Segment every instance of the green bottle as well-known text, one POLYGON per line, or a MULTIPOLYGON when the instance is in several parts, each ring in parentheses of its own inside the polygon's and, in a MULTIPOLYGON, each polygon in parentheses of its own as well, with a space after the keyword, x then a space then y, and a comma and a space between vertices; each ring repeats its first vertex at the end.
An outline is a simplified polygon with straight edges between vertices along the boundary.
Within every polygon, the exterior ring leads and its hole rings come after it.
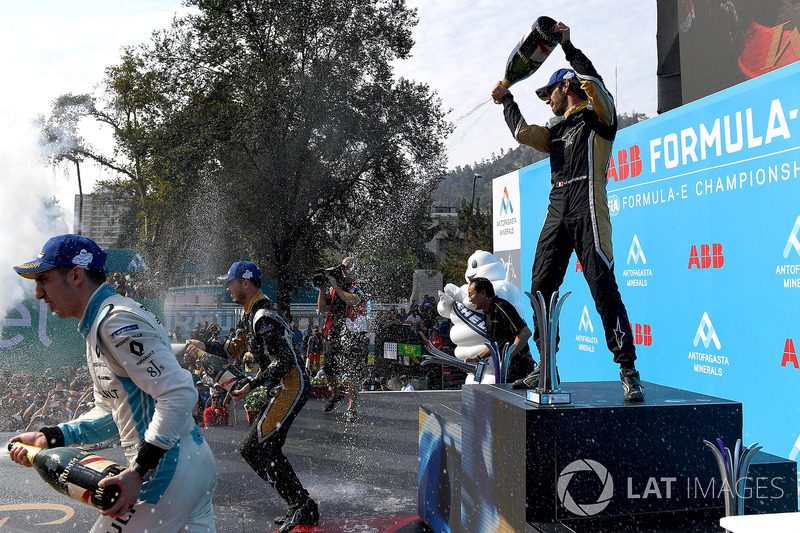
POLYGON ((557 22, 549 17, 543 16, 538 18, 511 53, 507 61, 504 79, 500 82, 506 88, 528 77, 538 70, 541 65, 560 42, 560 34, 552 32, 557 22))
POLYGON ((228 392, 240 389, 248 382, 247 378, 239 369, 234 366, 229 364, 227 360, 223 358, 202 350, 198 349, 198 359, 206 373, 210 376, 228 392))
POLYGON ((99 488, 98 483, 105 478, 115 476, 122 472, 125 468, 118 464, 86 451, 77 448, 63 447, 45 449, 16 442, 7 444, 9 452, 13 447, 22 447, 26 449, 28 459, 42 479, 56 490, 82 503, 104 510, 111 508, 119 498, 120 489, 117 484, 99 488))

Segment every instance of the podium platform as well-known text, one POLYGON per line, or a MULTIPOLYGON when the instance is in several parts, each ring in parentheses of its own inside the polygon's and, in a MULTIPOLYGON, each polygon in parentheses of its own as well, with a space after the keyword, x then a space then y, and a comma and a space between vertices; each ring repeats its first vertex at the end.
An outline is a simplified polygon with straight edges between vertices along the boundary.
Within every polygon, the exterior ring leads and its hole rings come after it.
MULTIPOLYGON (((646 402, 625 403, 620 382, 562 383, 572 394, 573 403, 566 406, 537 406, 526 402, 525 391, 515 391, 508 385, 476 385, 463 387, 460 399, 420 406, 420 430, 419 515, 435 532, 516 531, 547 532, 574 531, 722 531, 718 520, 724 515, 723 486, 712 452, 702 443, 720 438, 731 449, 742 434, 742 407, 740 403, 646 382, 646 402)), ((751 512, 789 512, 797 509, 796 463, 760 452, 751 467, 746 504, 751 512)))

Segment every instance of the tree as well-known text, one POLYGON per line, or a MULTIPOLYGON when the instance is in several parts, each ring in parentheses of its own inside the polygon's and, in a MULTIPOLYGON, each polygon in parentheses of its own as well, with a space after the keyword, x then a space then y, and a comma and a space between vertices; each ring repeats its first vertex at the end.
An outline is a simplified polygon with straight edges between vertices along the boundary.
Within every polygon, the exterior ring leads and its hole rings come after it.
MULTIPOLYGON (((278 287, 278 304, 286 311, 294 289, 305 284, 325 249, 360 253, 346 245, 365 242, 353 234, 388 216, 409 217, 426 228, 427 209, 421 209, 444 174, 443 141, 450 129, 438 100, 426 85, 393 79, 391 61, 408 57, 415 14, 400 1, 356 0, 346 3, 329 0, 276 2, 233 0, 222 2, 192 0, 199 12, 178 20, 143 54, 150 68, 170 89, 160 138, 180 153, 202 151, 206 164, 193 170, 208 174, 204 191, 182 189, 200 206, 206 200, 196 194, 214 189, 219 208, 203 226, 209 232, 222 226, 228 255, 235 249, 261 262, 278 287)), ((410 234, 406 227, 396 226, 393 239, 403 243, 410 234)), ((166 160, 175 160, 162 148, 166 160)))
POLYGON ((61 96, 54 101, 50 117, 39 117, 41 128, 41 141, 48 163, 55 165, 65 160, 74 162, 78 171, 79 189, 82 204, 82 187, 80 181, 80 162, 87 159, 112 172, 117 177, 104 184, 106 188, 115 191, 118 195, 132 198, 133 212, 142 214, 142 226, 145 234, 152 231, 148 226, 147 202, 153 187, 153 177, 147 165, 152 159, 154 137, 150 137, 160 116, 160 107, 164 101, 157 88, 158 84, 154 73, 145 71, 143 60, 132 49, 126 49, 120 64, 106 68, 105 92, 102 98, 86 94, 74 95, 70 93, 61 96), (92 120, 99 125, 109 128, 115 142, 114 154, 104 154, 96 150, 79 135, 78 124, 83 119, 92 120))
MULTIPOLYGON (((85 152, 91 150, 78 132, 78 123, 82 117, 86 115, 89 98, 86 94, 75 96, 70 93, 59 97, 53 102, 52 111, 48 118, 38 114, 36 121, 40 131, 39 143, 45 163, 56 168, 61 163, 67 161, 75 164, 76 170, 79 194, 79 201, 78 222, 83 220, 83 193, 80 169, 80 164, 85 158, 85 152)), ((81 234, 81 228, 77 227, 76 233, 81 234)))
MULTIPOLYGON (((412 46, 411 29, 416 23, 416 11, 407 9, 403 0, 285 0, 190 0, 185 3, 197 9, 136 50, 125 50, 121 63, 106 70, 104 98, 93 101, 87 115, 111 126, 116 144, 114 157, 93 158, 116 172, 115 179, 104 182, 105 188, 134 199, 127 223, 134 230, 125 237, 147 250, 149 263, 164 271, 175 271, 192 250, 202 250, 219 265, 245 256, 258 262, 278 286, 278 305, 287 312, 293 291, 306 284, 325 254, 376 256, 366 230, 391 217, 413 221, 413 225, 385 224, 379 240, 395 243, 403 265, 425 262, 415 241, 429 225, 427 204, 444 173, 444 140, 451 129, 439 100, 427 85, 393 77, 392 61, 407 59, 412 46)), ((390 273, 393 268, 375 269, 371 274, 390 273)))
POLYGON ((461 286, 464 282, 464 273, 466 269, 468 258, 477 250, 493 251, 492 216, 491 210, 480 211, 480 197, 476 202, 474 215, 469 203, 464 199, 457 213, 457 220, 455 224, 445 222, 442 226, 448 243, 445 250, 445 259, 442 264, 443 281, 461 286))

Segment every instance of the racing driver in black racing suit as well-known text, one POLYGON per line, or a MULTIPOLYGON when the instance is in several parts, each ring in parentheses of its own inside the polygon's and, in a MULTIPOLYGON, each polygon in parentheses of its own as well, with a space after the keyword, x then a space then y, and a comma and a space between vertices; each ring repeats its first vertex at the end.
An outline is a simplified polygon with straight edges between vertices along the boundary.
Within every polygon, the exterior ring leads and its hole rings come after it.
MULTIPOLYGON (((614 276, 611 225, 606 196, 606 173, 618 124, 613 100, 589 59, 571 43, 569 28, 559 21, 553 31, 561 34, 560 42, 566 58, 573 69, 561 69, 555 72, 546 86, 536 91, 537 95, 549 105, 556 116, 563 116, 564 120, 546 127, 527 124, 510 92, 498 82, 492 92, 494 101, 503 105, 505 120, 516 140, 550 154, 551 178, 552 185, 547 213, 537 244, 532 274, 531 294, 541 291, 546 303, 563 282, 572 251, 576 252, 603 324, 607 344, 620 368, 620 375, 626 401, 643 401, 644 393, 634 362, 636 357, 629 319, 614 276)), ((538 380, 538 371, 514 383, 514 388, 534 388, 538 380)), ((541 354, 544 354, 535 321, 534 338, 541 354)))
MULTIPOLYGON (((244 312, 235 331, 237 338, 240 332, 246 333, 248 349, 259 364, 260 372, 240 389, 230 391, 235 400, 243 399, 250 390, 262 385, 269 387, 271 399, 261 412, 240 447, 240 453, 255 472, 278 492, 287 504, 286 514, 274 520, 281 525, 279 532, 286 533, 293 530, 296 525, 316 525, 319 517, 317 505, 303 486, 282 450, 290 427, 309 397, 311 385, 302 360, 294 351, 291 327, 269 298, 261 292, 261 272, 257 265, 248 261, 234 262, 227 274, 217 277, 219 281, 226 282, 233 301, 243 306, 244 312)), ((227 358, 226 345, 191 340, 186 353, 197 357, 197 348, 204 349, 210 353, 227 358)))

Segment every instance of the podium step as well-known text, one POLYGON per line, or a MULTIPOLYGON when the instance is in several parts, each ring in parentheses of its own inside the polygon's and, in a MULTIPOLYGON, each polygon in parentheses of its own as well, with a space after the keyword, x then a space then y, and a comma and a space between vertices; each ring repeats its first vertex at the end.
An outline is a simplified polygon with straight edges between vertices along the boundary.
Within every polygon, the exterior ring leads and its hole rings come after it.
MULTIPOLYGON (((698 531, 720 531, 718 521, 724 514, 722 493, 729 488, 722 484, 714 457, 702 441, 720 439, 731 449, 742 433, 742 405, 736 402, 646 382, 647 397, 644 403, 625 403, 620 382, 593 382, 585 383, 562 383, 562 389, 572 393, 571 405, 539 406, 527 402, 525 391, 512 390, 509 385, 466 385, 461 394, 461 405, 423 405, 420 410, 420 462, 419 515, 434 531, 475 532, 500 528, 515 531, 649 531, 648 521, 676 524, 675 530, 686 531, 686 520, 698 531)), ((795 462, 759 453, 749 471, 753 480, 745 489, 746 505, 756 512, 793 511, 797 501, 795 462)), ((670 531, 660 526, 652 531, 670 531)))

